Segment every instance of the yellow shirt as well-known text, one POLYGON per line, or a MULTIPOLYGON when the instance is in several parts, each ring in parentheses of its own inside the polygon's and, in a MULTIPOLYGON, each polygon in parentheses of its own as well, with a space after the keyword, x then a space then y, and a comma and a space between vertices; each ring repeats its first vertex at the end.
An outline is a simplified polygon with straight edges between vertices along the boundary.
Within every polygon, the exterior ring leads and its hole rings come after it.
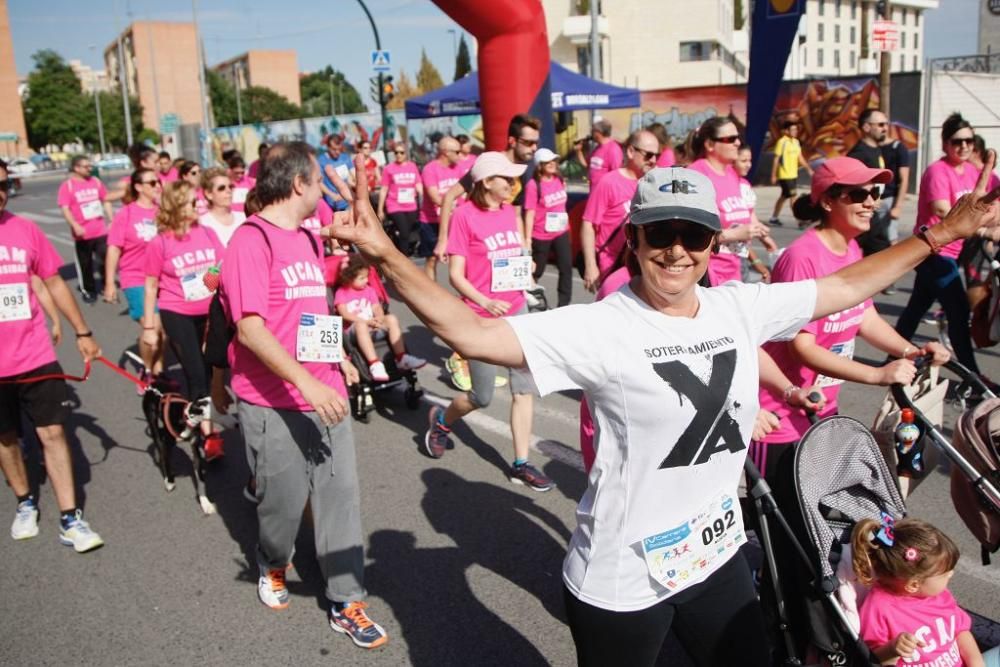
POLYGON ((801 153, 801 146, 798 139, 787 136, 782 136, 777 141, 774 151, 776 158, 779 162, 777 173, 778 180, 793 180, 797 179, 799 168, 799 161, 801 153))

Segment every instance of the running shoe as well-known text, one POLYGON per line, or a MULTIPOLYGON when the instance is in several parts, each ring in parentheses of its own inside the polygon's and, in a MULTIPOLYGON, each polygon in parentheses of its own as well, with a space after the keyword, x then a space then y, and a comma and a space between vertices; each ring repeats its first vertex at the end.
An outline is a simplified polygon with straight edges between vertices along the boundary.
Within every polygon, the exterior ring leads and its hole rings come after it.
POLYGON ((206 462, 211 462, 224 456, 224 441, 221 435, 217 433, 213 433, 204 439, 203 449, 206 462))
POLYGON ((406 352, 396 363, 397 367, 401 370, 406 371, 419 369, 426 365, 427 361, 423 358, 417 357, 406 352))
POLYGON ((258 585, 258 596, 261 602, 270 608, 276 610, 282 610, 287 608, 289 604, 289 594, 285 581, 287 567, 267 570, 261 569, 258 585))
POLYGON ((495 376, 494 384, 495 388, 501 388, 507 386, 508 380, 504 374, 495 376))
POLYGON ((102 538, 90 528, 89 524, 83 519, 81 510, 76 510, 72 519, 64 526, 60 527, 59 541, 64 545, 73 547, 77 553, 84 553, 98 548, 104 545, 102 538))
POLYGON ((461 357, 457 352, 453 352, 445 362, 445 366, 449 373, 456 373, 457 364, 462 361, 461 357))
POLYGON ((444 455, 446 449, 450 448, 451 443, 449 435, 451 431, 442 425, 444 408, 435 405, 431 407, 428 417, 429 426, 422 443, 421 451, 432 458, 439 459, 444 455))
POLYGON ((529 289, 524 291, 526 302, 529 308, 534 308, 539 306, 540 300, 531 292, 533 291, 529 289))
POLYGON ((943 309, 938 309, 928 313, 921 319, 922 323, 929 325, 938 325, 941 321, 945 320, 946 316, 943 309))
POLYGON ((390 378, 383 362, 378 361, 369 364, 369 369, 370 375, 375 382, 388 382, 390 378))
POLYGON ((11 537, 15 540, 24 540, 37 536, 39 531, 38 526, 38 509, 33 499, 30 498, 19 503, 16 510, 15 518, 11 526, 11 537))
POLYGON ((524 485, 536 491, 543 492, 549 491, 554 485, 551 479, 546 476, 534 466, 527 462, 519 465, 512 465, 508 476, 512 483, 524 485))
POLYGON ((472 382, 468 367, 468 362, 463 359, 459 359, 455 364, 454 369, 451 373, 451 380, 454 386, 460 391, 466 392, 471 390, 472 386, 472 382))
POLYGON ((82 301, 88 304, 94 304, 97 300, 96 294, 84 291, 82 291, 82 301))
POLYGON ((331 628, 337 632, 346 634, 358 647, 372 649, 384 645, 388 639, 386 632, 382 627, 370 619, 365 610, 367 606, 364 602, 356 601, 348 604, 342 609, 338 611, 335 606, 331 605, 329 620, 331 628))
POLYGON ((768 220, 767 225, 774 227, 781 227, 784 225, 778 217, 773 217, 768 220))

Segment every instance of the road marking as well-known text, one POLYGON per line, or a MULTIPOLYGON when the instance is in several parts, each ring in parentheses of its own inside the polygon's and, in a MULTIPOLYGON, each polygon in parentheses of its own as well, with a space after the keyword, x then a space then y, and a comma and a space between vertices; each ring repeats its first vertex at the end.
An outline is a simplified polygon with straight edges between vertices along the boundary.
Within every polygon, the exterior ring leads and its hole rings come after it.
POLYGON ((40 213, 25 214, 25 217, 33 221, 45 224, 59 224, 66 225, 66 220, 60 214, 59 216, 40 213))

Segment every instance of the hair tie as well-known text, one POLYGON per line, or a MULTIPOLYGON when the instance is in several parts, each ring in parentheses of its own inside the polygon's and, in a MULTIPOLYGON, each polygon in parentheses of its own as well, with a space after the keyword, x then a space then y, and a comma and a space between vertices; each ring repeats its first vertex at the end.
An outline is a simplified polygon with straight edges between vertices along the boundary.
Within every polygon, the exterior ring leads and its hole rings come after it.
POLYGON ((916 548, 910 547, 905 550, 904 555, 905 560, 909 562, 917 562, 920 558, 920 553, 916 548))

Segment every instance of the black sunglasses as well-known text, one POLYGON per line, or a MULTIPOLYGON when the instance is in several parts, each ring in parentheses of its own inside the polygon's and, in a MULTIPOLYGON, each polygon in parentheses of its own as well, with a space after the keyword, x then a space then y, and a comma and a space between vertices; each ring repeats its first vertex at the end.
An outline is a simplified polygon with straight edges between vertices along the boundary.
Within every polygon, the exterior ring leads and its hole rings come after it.
POLYGON ((517 142, 527 147, 536 146, 539 144, 539 140, 532 140, 528 139, 518 138, 517 142))
POLYGON ((852 203, 857 204, 864 203, 870 196, 876 203, 881 198, 882 188, 878 186, 874 186, 870 189, 858 188, 854 188, 840 192, 838 196, 847 197, 852 203))
POLYGON ((709 247, 715 236, 715 232, 699 224, 689 223, 683 223, 679 226, 673 223, 655 223, 640 226, 644 229, 646 244, 655 249, 663 249, 674 246, 678 240, 685 249, 695 251, 702 251, 709 247))
POLYGON ((228 190, 232 190, 233 186, 230 184, 221 184, 216 186, 215 185, 214 191, 218 192, 222 192, 228 190))
POLYGON ((405 155, 405 151, 400 150, 396 150, 395 152, 394 150, 394 154, 399 155, 405 155))
POLYGON ((156 180, 143 180, 139 182, 142 185, 148 185, 152 186, 161 185, 161 183, 158 179, 156 180))
POLYGON ((730 135, 713 138, 712 141, 720 143, 731 144, 735 143, 741 139, 739 134, 733 134, 735 135, 730 135))
POLYGON ((635 145, 631 145, 631 148, 637 152, 642 156, 644 161, 657 161, 660 155, 660 152, 653 152, 642 149, 635 145))
POLYGON ((974 138, 954 138, 950 139, 951 146, 958 148, 964 144, 973 145, 974 143, 974 138))

